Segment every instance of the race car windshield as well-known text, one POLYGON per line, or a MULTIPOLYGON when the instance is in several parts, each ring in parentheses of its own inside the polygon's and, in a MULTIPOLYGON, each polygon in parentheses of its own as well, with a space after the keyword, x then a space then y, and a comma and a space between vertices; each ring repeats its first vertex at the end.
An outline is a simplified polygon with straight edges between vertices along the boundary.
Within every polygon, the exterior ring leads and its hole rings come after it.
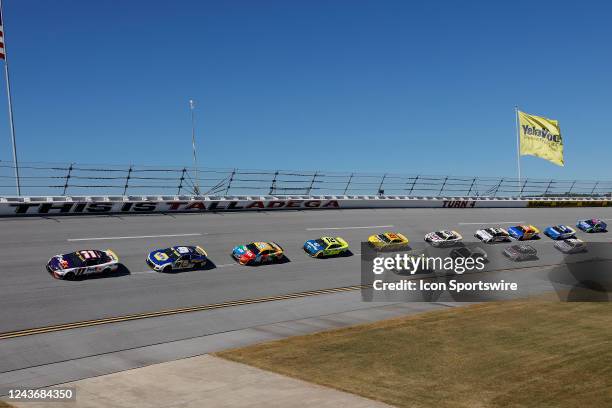
POLYGON ((435 235, 444 240, 448 237, 447 236, 444 232, 436 232, 435 235))
POLYGON ((317 239, 316 241, 315 239, 315 243, 316 243, 322 247, 324 248, 328 245, 321 239, 317 239))
POLYGON ((84 261, 81 259, 77 253, 71 253, 63 256, 63 259, 67 261, 69 265, 69 267, 80 267, 85 265, 84 261))
POLYGON ((254 254, 258 254, 260 251, 258 247, 255 244, 251 243, 246 246, 248 250, 254 253, 254 254))

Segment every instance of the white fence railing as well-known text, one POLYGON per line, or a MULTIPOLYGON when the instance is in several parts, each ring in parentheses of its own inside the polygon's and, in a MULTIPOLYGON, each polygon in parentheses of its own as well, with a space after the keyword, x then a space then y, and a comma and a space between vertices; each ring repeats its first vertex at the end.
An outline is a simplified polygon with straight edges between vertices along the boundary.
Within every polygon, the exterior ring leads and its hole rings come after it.
MULTIPOLYGON (((416 197, 425 196, 443 197, 448 196, 504 197, 517 196, 603 196, 612 193, 612 181, 598 180, 563 180, 526 178, 520 181, 511 177, 480 177, 415 174, 374 173, 284 170, 220 169, 180 167, 160 167, 125 165, 94 165, 70 163, 22 163, 20 167, 22 195, 56 196, 79 195, 147 195, 154 194, 253 195, 403 195, 416 197)), ((14 169, 12 163, 0 161, 0 196, 15 194, 14 169)))

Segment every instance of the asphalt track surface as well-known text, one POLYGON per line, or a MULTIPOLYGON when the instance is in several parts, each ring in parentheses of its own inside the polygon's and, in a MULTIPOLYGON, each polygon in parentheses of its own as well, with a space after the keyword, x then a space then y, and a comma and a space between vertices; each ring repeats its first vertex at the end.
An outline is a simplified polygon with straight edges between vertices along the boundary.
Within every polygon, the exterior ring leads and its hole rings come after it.
MULTIPOLYGON (((286 211, 158 215, 90 216, 0 219, 0 333, 48 326, 179 308, 360 285, 359 244, 372 234, 387 231, 400 231, 414 242, 421 242, 425 233, 440 229, 455 229, 470 238, 476 229, 489 226, 507 226, 529 222, 541 228, 554 224, 574 225, 577 219, 595 217, 612 220, 612 208, 498 209, 401 209, 286 211), (51 256, 80 249, 107 249, 114 249, 126 269, 116 275, 72 281, 54 280, 43 267, 51 256), (143 261, 150 250, 179 244, 204 246, 214 266, 209 269, 166 274, 151 271, 143 261), (250 241, 275 241, 285 249, 288 262, 252 267, 240 266, 229 256, 233 246, 250 241), (350 241, 354 256, 329 259, 311 259, 302 250, 303 241, 322 235, 338 235, 350 241)), ((128 330, 136 323, 112 323, 125 330, 116 332, 108 328, 104 337, 95 329, 80 329, 0 341, 0 354, 4 360, 0 373, 53 363, 60 360, 45 357, 44 348, 63 344, 70 345, 76 337, 84 336, 89 341, 87 350, 65 350, 61 358, 80 358, 121 349, 108 335, 129 337, 129 347, 139 347, 190 338, 197 335, 189 324, 181 325, 181 316, 153 318, 136 332, 128 330), (171 330, 166 337, 157 337, 147 331, 147 324, 171 330), (36 356, 26 355, 36 349, 40 352, 36 356)), ((276 313, 286 307, 284 319, 305 317, 300 314, 309 307, 312 315, 342 310, 349 303, 353 309, 364 307, 355 295, 339 294, 312 297, 302 308, 292 309, 283 300, 252 308, 253 313, 221 318, 223 322, 209 325, 206 334, 230 331, 281 319, 276 313)), ((609 241, 612 234, 586 234, 579 232, 578 237, 588 241, 609 241)))

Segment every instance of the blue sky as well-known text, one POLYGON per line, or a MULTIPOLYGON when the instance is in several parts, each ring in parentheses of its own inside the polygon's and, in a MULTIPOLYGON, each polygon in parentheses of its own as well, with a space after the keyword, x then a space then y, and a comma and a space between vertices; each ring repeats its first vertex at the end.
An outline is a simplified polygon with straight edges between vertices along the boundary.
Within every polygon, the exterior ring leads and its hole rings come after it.
MULTIPOLYGON (((191 156, 188 98, 198 100, 197 131, 201 166, 214 167, 350 170, 377 172, 512 176, 516 175, 515 104, 527 112, 559 119, 565 139, 567 165, 562 168, 536 158, 523 157, 523 175, 535 178, 609 178, 612 126, 610 119, 612 76, 610 2, 511 1, 433 1, 429 2, 337 0, 331 1, 150 1, 4 0, 4 20, 11 71, 19 154, 22 161, 157 164, 190 164, 191 156)), ((0 160, 11 160, 4 93, 0 99, 0 160)))

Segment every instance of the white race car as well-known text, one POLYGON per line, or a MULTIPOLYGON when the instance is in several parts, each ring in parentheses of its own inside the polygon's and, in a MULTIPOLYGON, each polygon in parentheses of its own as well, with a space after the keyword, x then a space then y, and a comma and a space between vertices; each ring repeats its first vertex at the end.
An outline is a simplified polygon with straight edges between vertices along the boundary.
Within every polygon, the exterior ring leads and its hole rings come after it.
POLYGON ((560 251, 566 254, 572 254, 584 252, 587 252, 586 244, 582 240, 574 238, 569 239, 561 240, 555 242, 553 246, 560 251))
POLYGON ((434 247, 453 246, 460 242, 464 238, 456 231, 451 231, 443 230, 439 231, 431 232, 425 235, 424 240, 429 243, 434 247))
POLYGON ((505 242, 512 241, 507 231, 501 228, 486 228, 484 229, 477 230, 474 236, 481 241, 486 243, 505 242))
POLYGON ((104 251, 100 250, 80 250, 67 254, 54 256, 49 261, 46 266, 48 272, 58 279, 73 280, 80 276, 93 274, 108 273, 116 271, 119 266, 119 259, 113 251, 109 250, 104 251))

